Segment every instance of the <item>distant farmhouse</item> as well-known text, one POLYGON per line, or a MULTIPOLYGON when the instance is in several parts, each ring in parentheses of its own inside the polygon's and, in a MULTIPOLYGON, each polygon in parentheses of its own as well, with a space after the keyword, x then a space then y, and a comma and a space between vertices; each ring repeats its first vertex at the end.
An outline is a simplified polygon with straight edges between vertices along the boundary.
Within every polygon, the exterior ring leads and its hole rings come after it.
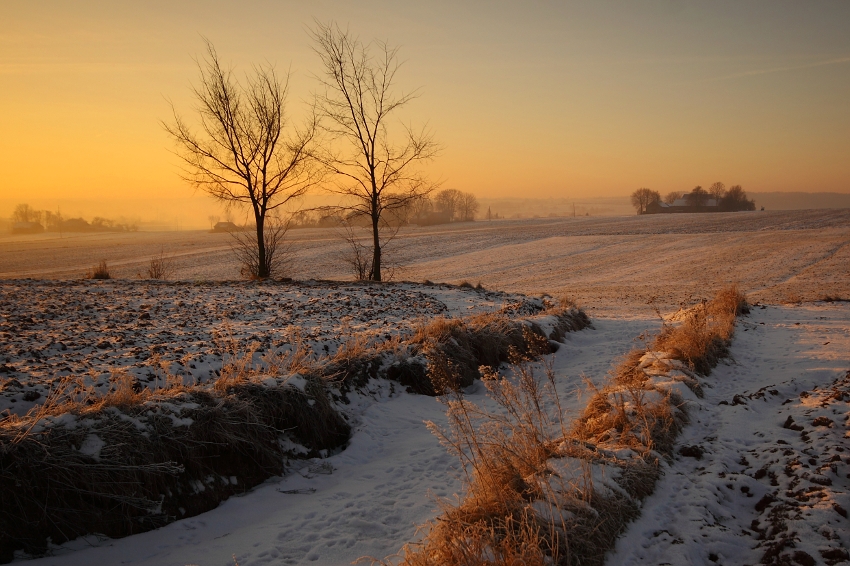
POLYGON ((716 198, 698 199, 691 193, 687 193, 669 204, 662 201, 655 201, 647 204, 645 214, 665 213, 698 212, 717 212, 721 211, 720 202, 716 198))
POLYGON ((14 222, 12 225, 12 234, 35 234, 44 232, 44 227, 40 223, 36 222, 14 222))
POLYGON ((234 232, 241 231, 243 230, 231 221, 218 221, 212 229, 212 232, 234 232))
POLYGON ((644 211, 640 214, 679 213, 725 212, 746 211, 751 211, 756 209, 754 201, 748 198, 740 186, 735 186, 727 191, 721 190, 722 198, 715 198, 699 187, 691 192, 680 196, 671 202, 665 202, 659 198, 658 193, 652 192, 653 198, 645 204, 644 211))

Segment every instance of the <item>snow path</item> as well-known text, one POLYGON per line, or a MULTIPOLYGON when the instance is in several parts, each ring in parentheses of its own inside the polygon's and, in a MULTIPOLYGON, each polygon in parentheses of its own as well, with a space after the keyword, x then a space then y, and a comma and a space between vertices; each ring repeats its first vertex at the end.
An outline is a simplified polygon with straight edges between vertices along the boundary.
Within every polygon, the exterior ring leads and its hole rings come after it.
POLYGON ((691 423, 681 435, 678 445, 699 446, 704 452, 701 459, 679 455, 667 466, 654 494, 645 501, 640 518, 629 527, 606 562, 611 566, 638 564, 758 564, 767 550, 764 545, 756 549, 759 534, 775 524, 768 515, 780 505, 788 505, 787 528, 792 545, 784 551, 808 564, 825 563, 823 552, 837 557, 850 548, 850 522, 833 505, 845 510, 850 508, 850 447, 847 430, 850 405, 847 395, 823 406, 806 401, 816 393, 813 388, 825 388, 850 371, 850 305, 844 303, 757 308, 739 323, 732 349, 732 363, 718 366, 706 380, 705 398, 690 408, 691 423), (812 428, 819 414, 834 423, 812 428), (789 416, 805 429, 783 428, 789 416), (816 561, 807 563, 803 552, 816 561), (781 503, 770 508, 774 498, 781 503))
MULTIPOLYGON (((327 459, 292 463, 296 468, 283 478, 273 478, 244 496, 231 498, 211 512, 176 522, 161 529, 118 540, 78 540, 54 549, 55 556, 29 561, 32 566, 66 566, 100 564, 233 566, 233 554, 242 566, 266 564, 348 564, 362 556, 387 557, 416 537, 416 527, 437 515, 435 497, 450 498, 462 488, 456 462, 423 425, 424 420, 445 424, 444 406, 435 399, 392 390, 388 382, 372 382, 364 395, 351 396, 352 404, 343 407, 355 424, 351 443, 345 450, 327 459)), ((605 379, 612 360, 630 350, 634 337, 647 329, 658 330, 658 320, 640 318, 627 320, 602 319, 593 321, 593 328, 570 334, 553 359, 565 408, 578 412, 587 400, 574 394, 582 386, 582 374, 599 383, 605 379)), ((484 401, 483 387, 477 382, 467 396, 476 402, 484 401)))

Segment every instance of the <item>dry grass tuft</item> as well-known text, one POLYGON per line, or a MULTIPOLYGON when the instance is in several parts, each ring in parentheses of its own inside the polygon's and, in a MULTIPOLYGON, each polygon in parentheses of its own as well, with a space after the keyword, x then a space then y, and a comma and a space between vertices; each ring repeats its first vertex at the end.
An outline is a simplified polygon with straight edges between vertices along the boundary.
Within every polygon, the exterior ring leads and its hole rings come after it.
POLYGON ((22 417, 13 416, 0 421, 0 558, 8 558, 18 548, 34 556, 46 552, 48 540, 58 544, 81 535, 99 533, 116 538, 156 528, 180 518, 210 510, 232 494, 242 492, 283 471, 286 457, 293 455, 316 457, 347 442, 351 428, 332 406, 323 380, 304 376, 297 387, 276 378, 276 385, 268 383, 268 372, 249 365, 244 357, 231 361, 225 380, 211 387, 184 386, 180 377, 166 375, 159 390, 142 389, 131 375, 116 371, 107 394, 100 394, 77 379, 68 379, 41 405, 22 417), (290 441, 282 443, 284 433, 290 441))
MULTIPOLYGON (((449 451, 459 458, 465 473, 466 497, 454 503, 442 502, 442 515, 430 524, 423 542, 405 546, 395 560, 404 565, 426 565, 601 564, 608 544, 638 509, 631 497, 593 487, 593 465, 617 466, 616 461, 582 443, 572 433, 555 386, 555 375, 550 363, 543 363, 544 379, 538 378, 531 363, 521 362, 513 367, 513 376, 507 379, 488 369, 483 369, 489 396, 499 408, 491 412, 453 392, 445 397, 450 425, 445 430, 429 422, 429 427, 449 451)), ((648 483, 653 469, 637 459, 628 463, 620 462, 624 485, 648 483)))
MULTIPOLYGON (((397 557, 375 563, 417 565, 604 564, 604 556, 627 523, 639 514, 639 500, 651 494, 660 472, 660 458, 672 455, 675 439, 687 419, 683 401, 676 388, 657 388, 643 368, 648 350, 633 350, 619 363, 608 386, 592 389, 592 395, 580 418, 569 424, 561 408, 551 364, 543 362, 546 380, 538 380, 528 362, 521 360, 513 369, 513 378, 503 378, 491 368, 482 368, 486 388, 500 410, 490 412, 462 398, 456 388, 445 387, 449 428, 444 430, 429 422, 429 428, 460 461, 465 472, 466 497, 453 504, 444 501, 441 517, 430 523, 423 542, 406 545, 397 557), (595 485, 595 466, 607 470, 601 477, 615 477, 616 484, 595 485)), ((665 327, 651 349, 667 348, 673 354, 661 358, 709 370, 725 354, 734 329, 735 316, 747 311, 743 296, 734 286, 694 309, 678 327, 665 327)), ((422 332, 429 337, 456 338, 458 323, 442 322, 422 332)), ((439 370, 444 374, 460 371, 447 362, 439 370)), ((562 308, 575 307, 569 302, 563 302, 562 308)))
POLYGON ((107 264, 105 260, 101 260, 98 264, 94 266, 87 272, 86 277, 88 279, 97 279, 102 280, 111 279, 111 277, 107 264))
POLYGON ((674 358, 687 363, 691 369, 703 375, 707 375, 720 359, 728 354, 728 346, 734 331, 735 320, 738 315, 749 312, 745 297, 735 285, 720 291, 711 301, 704 301, 692 308, 681 324, 677 326, 665 325, 661 333, 657 336, 653 345, 653 350, 667 352, 674 358))
POLYGON ((141 280, 143 278, 155 280, 162 280, 169 279, 173 274, 175 270, 175 266, 173 257, 166 256, 162 250, 159 255, 151 258, 147 267, 144 273, 139 273, 138 276, 141 280))
POLYGON ((559 307, 546 313, 556 316, 559 322, 552 336, 546 336, 538 325, 531 322, 514 320, 504 313, 488 313, 460 319, 438 317, 427 324, 417 328, 410 342, 416 354, 424 356, 428 371, 420 371, 416 368, 406 367, 400 380, 414 381, 413 374, 421 378, 430 376, 431 383, 417 383, 412 387, 416 392, 433 395, 443 394, 445 385, 450 389, 469 386, 476 379, 481 377, 480 367, 496 368, 502 363, 530 359, 552 351, 549 340, 561 339, 567 331, 578 330, 590 324, 589 320, 583 312, 574 307, 566 308, 559 307), (452 365, 451 371, 445 371, 446 360, 450 360, 452 365), (441 380, 439 385, 434 383, 434 378, 441 380))

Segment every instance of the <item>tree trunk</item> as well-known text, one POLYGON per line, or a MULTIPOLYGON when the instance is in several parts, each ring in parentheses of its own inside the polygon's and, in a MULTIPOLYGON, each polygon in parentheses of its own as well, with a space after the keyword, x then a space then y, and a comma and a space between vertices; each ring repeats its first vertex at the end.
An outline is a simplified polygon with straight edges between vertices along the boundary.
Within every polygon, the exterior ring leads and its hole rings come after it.
POLYGON ((264 217, 259 210, 255 210, 255 215, 257 242, 257 258, 258 262, 257 269, 257 277, 260 279, 269 278, 269 273, 268 266, 266 260, 266 253, 264 237, 264 217))
POLYGON ((379 219, 373 212, 372 217, 373 241, 373 254, 371 279, 374 281, 382 281, 381 274, 381 250, 379 232, 379 219))

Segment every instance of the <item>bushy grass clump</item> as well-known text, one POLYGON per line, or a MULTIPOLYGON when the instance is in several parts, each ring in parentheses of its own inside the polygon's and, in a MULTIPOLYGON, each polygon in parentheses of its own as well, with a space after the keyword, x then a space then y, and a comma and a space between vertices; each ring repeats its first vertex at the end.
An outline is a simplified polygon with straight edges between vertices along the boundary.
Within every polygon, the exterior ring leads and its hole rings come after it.
MULTIPOLYGON (((583 414, 571 422, 562 410, 551 365, 543 364, 546 379, 538 379, 526 358, 515 359, 511 377, 504 377, 491 369, 482 368, 489 394, 500 408, 490 412, 461 397, 456 389, 447 389, 448 429, 428 425, 449 451, 457 456, 465 472, 465 496, 457 502, 442 502, 442 515, 427 525, 427 534, 420 543, 406 545, 397 556, 378 563, 414 565, 601 565, 618 534, 639 514, 640 500, 650 494, 660 473, 660 459, 671 456, 676 438, 688 418, 679 388, 652 381, 643 368, 646 355, 657 349, 666 351, 663 360, 673 360, 694 375, 705 375, 727 353, 737 315, 748 312, 743 295, 733 286, 692 310, 678 326, 665 326, 650 348, 629 353, 616 368, 608 385, 594 389, 583 414)), ((454 327, 444 325, 431 330, 454 338, 454 327)), ((438 373, 461 372, 450 363, 439 367, 438 373)), ((442 378, 447 384, 461 379, 450 375, 442 378)))
POLYGON ((104 280, 111 279, 111 275, 107 265, 106 260, 101 260, 98 264, 94 266, 87 272, 86 277, 87 279, 104 280))

